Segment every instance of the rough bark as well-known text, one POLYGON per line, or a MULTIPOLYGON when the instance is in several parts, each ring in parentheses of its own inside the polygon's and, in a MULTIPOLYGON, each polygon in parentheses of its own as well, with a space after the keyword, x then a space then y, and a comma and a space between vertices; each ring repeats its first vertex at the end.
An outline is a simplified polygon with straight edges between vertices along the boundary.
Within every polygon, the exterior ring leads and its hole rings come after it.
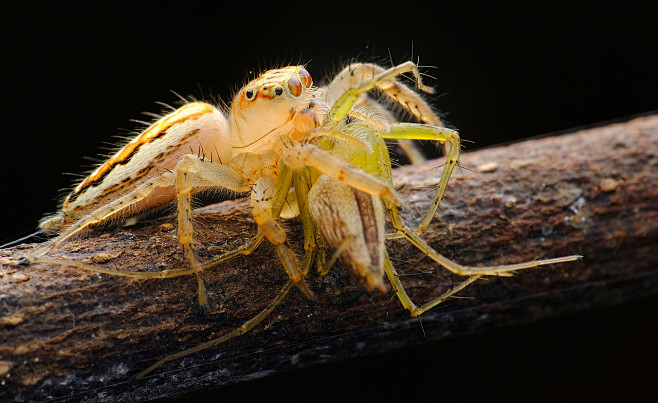
MULTIPOLYGON (((391 292, 366 292, 340 264, 326 278, 310 273, 308 282, 317 299, 310 302, 296 289, 272 315, 248 334, 212 349, 166 364, 144 380, 134 381, 135 375, 163 356, 205 341, 239 325, 263 308, 287 281, 273 248, 264 242, 253 255, 237 258, 204 274, 212 307, 206 316, 195 311, 196 281, 193 276, 154 280, 141 280, 105 275, 59 266, 14 264, 37 246, 23 245, 0 252, 0 399, 30 400, 61 397, 90 401, 140 400, 175 396, 323 362, 330 362, 489 329, 657 293, 658 286, 658 115, 464 154, 460 165, 477 170, 457 169, 449 185, 445 204, 424 238, 441 253, 462 264, 489 265, 576 254, 585 255, 582 261, 522 272, 513 277, 481 280, 460 293, 468 299, 452 299, 423 316, 424 336, 417 331, 418 321, 409 317, 391 292)), ((175 230, 174 215, 131 227, 109 231, 91 230, 59 247, 53 255, 130 271, 183 267, 185 263, 175 230)), ((256 231, 246 201, 237 199, 197 210, 196 251, 202 260, 244 243, 256 231)), ((446 272, 404 240, 388 241, 387 248, 412 298, 419 302, 450 288, 459 278, 446 272)), ((395 171, 395 181, 405 202, 405 216, 411 226, 426 209, 438 177, 438 160, 421 165, 403 167, 395 171)), ((302 255, 300 222, 293 220, 287 224, 293 243, 302 255)))

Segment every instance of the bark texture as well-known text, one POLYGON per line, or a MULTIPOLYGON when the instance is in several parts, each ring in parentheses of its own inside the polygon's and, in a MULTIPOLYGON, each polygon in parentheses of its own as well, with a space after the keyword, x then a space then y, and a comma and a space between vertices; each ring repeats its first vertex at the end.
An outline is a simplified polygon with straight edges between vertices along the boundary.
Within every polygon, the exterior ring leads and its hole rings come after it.
MULTIPOLYGON (((463 154, 460 165, 480 171, 457 169, 448 187, 445 204, 424 237, 437 251, 462 264, 491 265, 576 254, 585 255, 582 261, 520 272, 515 277, 482 279, 460 293, 469 299, 451 299, 423 316, 424 337, 418 330, 418 320, 409 318, 392 292, 365 292, 340 263, 324 278, 310 272, 308 282, 317 299, 311 302, 295 289, 283 304, 250 333, 222 345, 167 364, 138 382, 134 376, 165 355, 199 344, 242 324, 272 300, 287 280, 273 248, 265 242, 250 256, 240 257, 204 273, 211 305, 210 313, 201 316, 195 309, 196 281, 193 275, 169 279, 141 280, 98 274, 68 267, 44 265, 15 265, 36 246, 27 244, 0 252, 0 400, 41 400, 54 397, 88 401, 133 401, 175 396, 324 362, 333 362, 453 336, 475 332, 657 293, 658 285, 658 116, 647 116, 625 122, 463 154)), ((176 236, 174 215, 131 227, 109 231, 90 230, 55 250, 52 255, 128 271, 183 267, 186 263, 176 236)), ((202 260, 239 246, 256 232, 246 200, 235 200, 197 210, 195 251, 202 260)), ((443 270, 403 239, 387 242, 387 248, 412 298, 418 303, 448 289, 460 279, 443 270)), ((423 165, 403 167, 395 171, 395 182, 405 202, 405 217, 413 228, 431 200, 441 161, 430 161, 423 165)), ((303 255, 300 223, 294 219, 286 224, 298 253, 303 255)))

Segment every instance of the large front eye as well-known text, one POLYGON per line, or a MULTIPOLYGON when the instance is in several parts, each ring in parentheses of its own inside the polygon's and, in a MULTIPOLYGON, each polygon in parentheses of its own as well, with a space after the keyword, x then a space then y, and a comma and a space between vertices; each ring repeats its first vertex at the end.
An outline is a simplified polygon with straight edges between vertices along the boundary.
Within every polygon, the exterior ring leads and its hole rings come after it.
POLYGON ((305 87, 310 88, 312 84, 312 78, 310 74, 305 69, 301 69, 298 71, 298 75, 299 75, 302 82, 305 87))
POLYGON ((288 87, 290 91, 291 94, 296 97, 300 95, 302 92, 302 83, 297 79, 293 77, 288 80, 288 87))
POLYGON ((255 99, 257 92, 255 89, 246 89, 244 93, 245 98, 249 101, 251 101, 255 99))

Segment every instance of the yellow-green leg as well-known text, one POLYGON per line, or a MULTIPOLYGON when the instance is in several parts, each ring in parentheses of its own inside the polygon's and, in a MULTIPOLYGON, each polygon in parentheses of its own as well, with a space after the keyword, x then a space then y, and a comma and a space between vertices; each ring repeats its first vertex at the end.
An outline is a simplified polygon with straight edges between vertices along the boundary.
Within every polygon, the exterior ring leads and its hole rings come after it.
MULTIPOLYGON (((130 272, 105 268, 100 266, 96 266, 74 261, 45 257, 40 257, 37 263, 43 263, 74 267, 85 270, 100 273, 125 277, 144 279, 162 279, 178 277, 186 275, 193 274, 194 270, 190 267, 171 269, 153 272, 130 272)), ((200 272, 209 269, 222 263, 230 260, 238 256, 251 254, 260 244, 264 239, 263 235, 260 231, 246 243, 233 250, 224 253, 219 256, 210 259, 202 263, 197 270, 200 272)))
POLYGON ((488 266, 465 266, 451 260, 440 254, 430 246, 417 234, 405 225, 397 207, 388 205, 393 226, 399 232, 408 240, 421 251, 436 262, 453 273, 466 276, 477 275, 512 276, 514 271, 542 266, 552 264, 578 260, 583 257, 579 255, 574 255, 563 257, 525 262, 515 264, 488 266))
POLYGON ((323 127, 333 127, 348 115, 355 103, 361 95, 377 87, 383 87, 382 89, 386 92, 386 82, 400 75, 407 73, 411 73, 415 76, 417 83, 419 89, 430 93, 434 91, 423 84, 420 74, 416 66, 413 62, 407 62, 382 71, 370 78, 361 80, 348 88, 344 92, 337 100, 323 123, 323 127))
POLYGON ((254 183, 251 190, 251 198, 250 196, 252 214, 260 230, 274 246, 285 270, 290 278, 300 290, 306 294, 308 298, 312 299, 313 295, 306 285, 304 279, 304 274, 295 255, 290 246, 286 232, 277 221, 272 213, 273 203, 277 186, 276 178, 272 176, 263 176, 254 183))
POLYGON ((394 268, 387 254, 384 265, 385 272, 391 284, 396 295, 405 309, 407 309, 412 317, 418 316, 438 305, 480 278, 483 275, 475 275, 471 276, 465 281, 460 283, 447 292, 428 302, 419 307, 410 299, 399 279, 399 275, 394 268))
POLYGON ((240 336, 252 329, 270 315, 275 308, 284 301, 288 294, 295 285, 292 281, 289 281, 282 289, 274 300, 273 300, 259 313, 238 327, 220 337, 198 345, 194 347, 175 354, 168 355, 137 375, 137 379, 141 379, 165 363, 218 345, 236 337, 240 336))
POLYGON ((398 123, 391 126, 389 132, 384 132, 380 133, 383 138, 400 139, 433 140, 446 144, 446 160, 433 201, 429 209, 418 228, 417 232, 421 234, 425 232, 429 226, 437 210, 444 195, 449 180, 454 168, 459 160, 460 152, 460 137, 456 131, 442 127, 432 126, 420 124, 406 123, 398 123))
POLYGON ((208 312, 208 307, 205 284, 200 272, 200 265, 192 247, 193 235, 191 196, 193 185, 191 178, 192 173, 195 172, 192 160, 182 160, 188 164, 179 164, 176 173, 177 204, 178 218, 178 237, 181 243, 185 255, 190 266, 197 280, 198 286, 198 300, 200 309, 204 312, 208 312))
MULTIPOLYGON (((430 106, 418 93, 396 79, 378 82, 377 88, 420 121, 433 126, 443 126, 442 122, 430 106)), ((357 87, 362 83, 386 71, 383 67, 374 64, 364 63, 352 63, 337 74, 330 84, 325 87, 327 100, 333 100, 339 98, 352 87, 357 87)), ((397 121, 388 109, 381 104, 362 94, 354 102, 354 107, 377 112, 389 125, 397 121)), ((415 146, 411 140, 403 139, 397 139, 398 144, 414 164, 420 163, 425 160, 421 152, 415 146)), ((372 119, 366 114, 361 114, 358 110, 350 109, 349 115, 379 127, 383 122, 372 119)), ((426 92, 433 93, 432 89, 424 86, 419 80, 419 89, 426 92)), ((417 78, 421 76, 415 70, 414 74, 417 78)), ((410 63, 406 63, 404 68, 409 68, 410 63)))
POLYGON ((582 256, 577 255, 506 265, 485 266, 481 267, 471 266, 465 266, 453 261, 438 253, 413 231, 404 224, 397 208, 393 206, 389 206, 392 222, 395 228, 407 239, 422 252, 436 262, 453 273, 469 277, 452 289, 429 302, 419 307, 412 302, 399 279, 398 275, 387 256, 385 263, 385 271, 397 296, 405 309, 409 310, 412 316, 418 316, 439 304, 485 275, 506 276, 512 276, 514 271, 552 264, 579 260, 582 256))
MULTIPOLYGON (((460 153, 460 139, 457 131, 434 125, 407 123, 395 123, 390 125, 388 131, 378 129, 377 133, 383 138, 393 139, 405 141, 414 140, 427 140, 438 141, 444 144, 446 152, 446 163, 433 201, 430 208, 418 228, 418 233, 424 233, 427 229, 434 216, 444 194, 451 174, 459 159, 460 153)), ((431 93, 431 88, 424 86, 419 72, 415 64, 410 61, 385 70, 379 68, 375 70, 373 66, 366 66, 374 72, 379 71, 371 77, 366 79, 361 78, 358 82, 350 83, 350 87, 346 88, 343 93, 334 104, 319 130, 330 130, 339 124, 344 118, 350 114, 354 105, 361 95, 377 87, 381 87, 384 91, 393 85, 392 80, 403 73, 411 73, 415 76, 419 90, 420 89, 431 93)), ((390 180, 390 164, 388 153, 380 150, 374 153, 372 162, 379 165, 377 176, 390 180), (382 167, 389 171, 382 173, 382 167)), ((441 123, 437 118, 428 121, 437 124, 441 123)), ((373 147, 380 147, 375 139, 373 147)), ((428 109, 431 116, 436 116, 428 109)), ((365 67, 357 66, 357 69, 365 67)))

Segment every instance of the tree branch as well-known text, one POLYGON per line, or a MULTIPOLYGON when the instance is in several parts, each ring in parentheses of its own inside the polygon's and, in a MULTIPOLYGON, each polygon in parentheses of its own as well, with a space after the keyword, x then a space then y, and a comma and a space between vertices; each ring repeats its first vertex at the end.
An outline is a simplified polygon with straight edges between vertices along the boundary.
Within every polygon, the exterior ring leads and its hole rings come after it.
MULTIPOLYGON (((141 280, 93 273, 69 267, 41 264, 22 267, 15 264, 37 246, 23 245, 0 252, 0 398, 32 400, 75 395, 84 401, 115 401, 169 397, 322 362, 332 362, 467 333, 475 332, 656 293, 658 284, 658 115, 617 124, 467 153, 450 181, 445 204, 424 238, 441 253, 462 264, 490 265, 578 254, 586 256, 583 261, 523 272, 511 278, 483 278, 459 294, 468 298, 453 298, 422 317, 425 337, 417 331, 418 320, 409 318, 391 291, 366 293, 340 264, 325 277, 310 273, 308 282, 317 299, 310 302, 296 289, 272 315, 248 334, 216 347, 167 364, 142 381, 134 381, 135 375, 168 354, 202 343, 238 326, 265 307, 287 280, 273 249, 266 241, 250 256, 236 258, 204 273, 212 309, 206 316, 195 312, 196 282, 194 276, 165 279, 141 280)), ((126 271, 161 270, 186 266, 174 228, 174 215, 131 227, 105 232, 95 229, 65 243, 52 255, 126 271)), ((246 201, 237 199, 197 210, 195 246, 202 261, 245 243, 256 232, 246 201)), ((460 279, 443 270, 404 240, 393 240, 386 245, 411 297, 418 303, 448 289, 460 279)), ((413 228, 431 200, 438 179, 437 160, 424 165, 403 167, 395 171, 395 181, 405 202, 405 217, 413 228)), ((300 223, 294 220, 287 224, 299 255, 303 255, 300 223)))

